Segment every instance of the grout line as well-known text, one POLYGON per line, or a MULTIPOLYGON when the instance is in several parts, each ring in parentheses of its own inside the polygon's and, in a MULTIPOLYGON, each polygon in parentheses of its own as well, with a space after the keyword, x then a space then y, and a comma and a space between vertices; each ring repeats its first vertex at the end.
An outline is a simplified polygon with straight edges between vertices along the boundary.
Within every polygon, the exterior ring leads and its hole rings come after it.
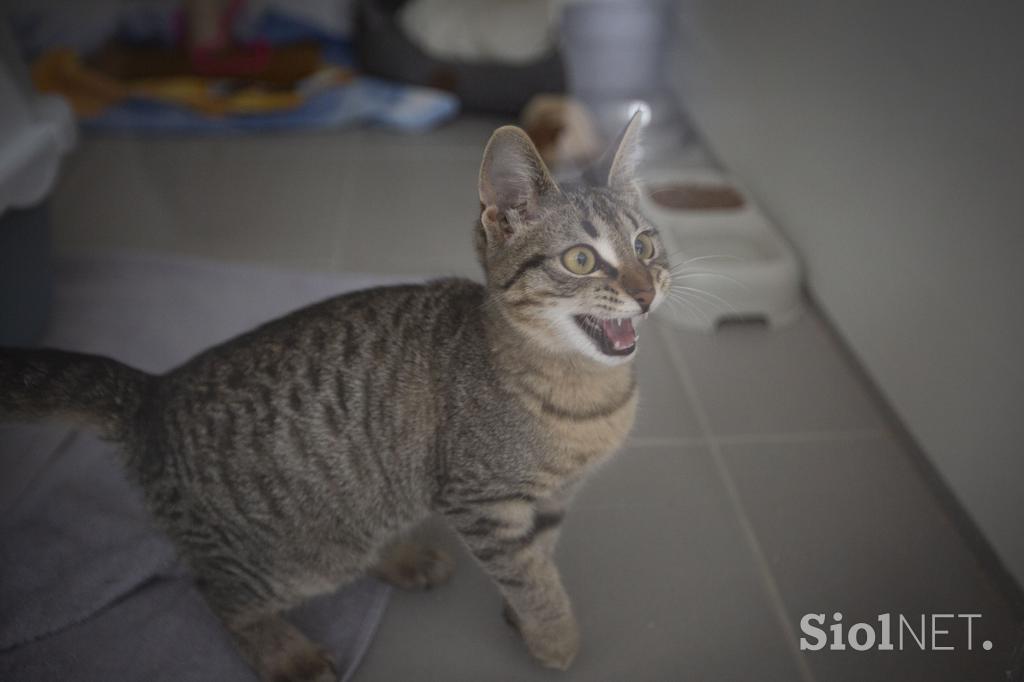
POLYGON ((638 436, 628 438, 624 446, 642 448, 671 447, 691 447, 708 446, 712 438, 720 445, 740 445, 764 443, 813 443, 829 441, 869 441, 890 439, 893 435, 882 429, 862 429, 864 430, 789 432, 769 433, 761 434, 755 433, 706 436, 638 436))
POLYGON ((836 431, 789 432, 761 434, 756 433, 712 436, 719 444, 728 445, 739 445, 757 443, 807 443, 825 441, 866 441, 886 439, 892 436, 885 429, 856 429, 854 430, 836 431))
POLYGON ((618 503, 598 503, 594 504, 578 503, 573 502, 570 513, 574 515, 596 511, 627 510, 671 510, 671 508, 662 504, 654 503, 632 503, 628 502, 618 503))
POLYGON ((799 649, 798 638, 792 624, 778 585, 740 496, 738 489, 725 461, 721 448, 721 441, 712 434, 709 419, 684 360, 669 332, 659 326, 658 332, 665 345, 671 362, 678 374, 701 429, 704 434, 717 470, 723 483, 756 565, 777 620, 790 647, 790 652, 804 682, 815 682, 815 677, 806 658, 799 649))
POLYGON ((706 437, 636 437, 632 438, 628 438, 623 447, 651 448, 662 447, 695 447, 708 445, 706 437))
POLYGON ((362 140, 362 129, 358 128, 351 148, 341 163, 340 184, 337 197, 338 214, 335 218, 336 229, 332 233, 327 272, 344 274, 351 264, 345 256, 350 235, 355 231, 352 224, 355 213, 353 209, 356 183, 360 177, 359 159, 363 158, 365 145, 362 140))

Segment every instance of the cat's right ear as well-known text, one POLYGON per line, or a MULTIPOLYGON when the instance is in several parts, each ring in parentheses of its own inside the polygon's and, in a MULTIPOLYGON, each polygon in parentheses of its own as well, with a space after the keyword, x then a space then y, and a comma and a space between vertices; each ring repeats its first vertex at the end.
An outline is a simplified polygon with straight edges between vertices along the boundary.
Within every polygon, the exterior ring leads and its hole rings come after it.
POLYGON ((557 186, 532 142, 524 131, 514 126, 504 126, 495 131, 486 147, 479 175, 479 196, 482 208, 481 222, 489 234, 503 240, 512 236, 535 219, 540 200, 546 193, 558 191, 557 186))

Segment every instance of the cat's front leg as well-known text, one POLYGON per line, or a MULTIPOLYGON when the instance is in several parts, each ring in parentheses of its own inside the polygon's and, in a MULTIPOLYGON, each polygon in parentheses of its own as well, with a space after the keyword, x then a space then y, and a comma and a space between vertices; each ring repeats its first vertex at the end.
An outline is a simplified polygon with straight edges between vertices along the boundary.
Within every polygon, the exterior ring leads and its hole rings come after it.
POLYGON ((554 518, 537 511, 533 503, 511 498, 489 504, 457 507, 446 515, 471 552, 498 586, 511 610, 514 622, 533 656, 546 666, 564 670, 571 664, 579 648, 578 627, 556 566, 552 562, 550 539, 555 526, 544 526, 554 518))
POLYGON ((547 554, 552 557, 561 533, 562 524, 577 487, 577 483, 568 483, 548 498, 541 499, 537 502, 534 520, 534 529, 539 541, 547 554))

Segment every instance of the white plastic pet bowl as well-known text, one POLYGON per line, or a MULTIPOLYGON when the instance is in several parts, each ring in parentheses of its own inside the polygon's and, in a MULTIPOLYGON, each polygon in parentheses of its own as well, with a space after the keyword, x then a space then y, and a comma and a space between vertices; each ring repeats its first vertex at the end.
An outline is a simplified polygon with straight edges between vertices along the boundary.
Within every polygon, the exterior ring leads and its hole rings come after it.
POLYGON ((779 233, 757 208, 750 196, 732 179, 713 168, 700 167, 687 169, 651 170, 642 179, 642 209, 659 230, 673 267, 672 299, 662 308, 661 315, 680 327, 714 332, 722 322, 736 320, 762 320, 775 328, 795 321, 801 311, 800 268, 795 254, 779 233), (721 199, 722 190, 733 190, 737 206, 727 206, 727 202, 711 202, 719 207, 698 207, 693 201, 682 201, 678 207, 668 207, 654 200, 652 194, 671 186, 683 186, 707 193, 714 189, 721 199))

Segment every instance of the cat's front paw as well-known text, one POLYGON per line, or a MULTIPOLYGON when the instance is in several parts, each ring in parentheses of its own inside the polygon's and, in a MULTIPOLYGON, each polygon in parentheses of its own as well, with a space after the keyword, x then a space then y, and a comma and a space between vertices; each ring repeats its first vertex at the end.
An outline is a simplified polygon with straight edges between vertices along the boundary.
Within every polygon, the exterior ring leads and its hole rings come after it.
POLYGON ((410 590, 428 590, 443 584, 449 580, 454 571, 454 560, 444 551, 410 542, 395 544, 387 550, 379 563, 372 572, 374 576, 399 588, 410 590))
POLYGON ((568 670, 579 650, 580 638, 575 618, 570 613, 552 622, 529 624, 517 619, 512 621, 519 631, 532 655, 544 666, 560 670, 568 670))
POLYGON ((270 682, 337 682, 338 678, 335 665, 331 657, 324 650, 317 648, 311 648, 307 650, 293 652, 287 657, 279 657, 273 661, 273 667, 266 671, 264 678, 270 682))

